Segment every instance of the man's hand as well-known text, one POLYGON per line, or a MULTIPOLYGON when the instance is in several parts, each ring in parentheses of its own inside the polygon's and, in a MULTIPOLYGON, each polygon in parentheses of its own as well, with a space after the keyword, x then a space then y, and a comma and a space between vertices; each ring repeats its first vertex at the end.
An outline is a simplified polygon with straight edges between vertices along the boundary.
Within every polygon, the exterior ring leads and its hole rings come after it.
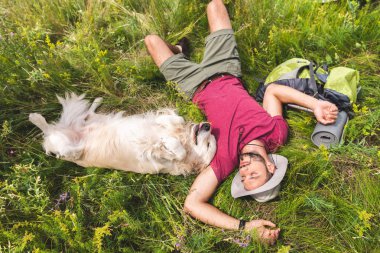
POLYGON ((260 241, 261 241, 270 245, 273 245, 276 241, 277 240, 279 235, 280 229, 278 228, 275 229, 276 225, 273 223, 269 221, 265 220, 253 220, 246 223, 245 228, 246 231, 256 230, 258 234, 260 241), (269 227, 271 228, 266 228, 269 227))
POLYGON ((330 124, 335 122, 339 111, 338 110, 338 109, 334 104, 327 101, 319 100, 318 100, 316 105, 313 111, 315 115, 317 120, 321 123, 327 125, 325 124, 330 124))

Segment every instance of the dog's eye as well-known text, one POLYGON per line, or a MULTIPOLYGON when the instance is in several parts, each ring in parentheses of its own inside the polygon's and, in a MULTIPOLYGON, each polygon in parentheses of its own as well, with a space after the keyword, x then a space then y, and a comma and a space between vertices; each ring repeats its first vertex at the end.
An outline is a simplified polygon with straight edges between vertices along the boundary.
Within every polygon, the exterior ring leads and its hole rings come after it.
POLYGON ((210 144, 210 142, 207 143, 207 148, 209 148, 210 144))

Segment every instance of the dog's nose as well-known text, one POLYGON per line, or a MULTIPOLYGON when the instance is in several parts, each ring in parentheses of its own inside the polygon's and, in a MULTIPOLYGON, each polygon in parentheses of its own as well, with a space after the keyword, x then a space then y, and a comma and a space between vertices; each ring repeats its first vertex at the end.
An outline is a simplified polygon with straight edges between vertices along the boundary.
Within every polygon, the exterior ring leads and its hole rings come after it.
POLYGON ((203 123, 201 126, 201 130, 208 131, 209 131, 211 127, 209 123, 203 123))

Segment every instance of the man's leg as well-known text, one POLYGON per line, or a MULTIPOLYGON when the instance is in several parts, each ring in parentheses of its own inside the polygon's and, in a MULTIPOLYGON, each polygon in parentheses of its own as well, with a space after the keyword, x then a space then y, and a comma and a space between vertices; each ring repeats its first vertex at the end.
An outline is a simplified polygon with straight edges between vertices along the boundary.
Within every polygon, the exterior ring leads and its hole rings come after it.
POLYGON ((213 0, 208 4, 207 9, 207 16, 209 25, 210 33, 223 29, 232 29, 232 27, 228 13, 226 8, 222 0, 213 0))
POLYGON ((144 41, 149 53, 153 59, 156 65, 159 67, 169 58, 175 54, 177 54, 181 52, 180 48, 176 46, 170 44, 166 42, 157 35, 149 35, 145 37, 144 41))
POLYGON ((214 75, 223 74, 229 74, 241 78, 241 66, 236 42, 227 10, 225 6, 221 0, 213 0, 208 5, 206 10, 209 24, 210 35, 206 37, 204 56, 201 65, 207 78, 214 75))
POLYGON ((188 45, 180 40, 177 45, 171 45, 156 35, 149 35, 145 37, 145 43, 148 51, 155 63, 159 68, 160 71, 164 76, 166 80, 177 84, 177 89, 187 97, 191 99, 196 89, 201 82, 206 79, 199 64, 190 61, 186 56, 183 51, 187 51, 186 49, 188 45))

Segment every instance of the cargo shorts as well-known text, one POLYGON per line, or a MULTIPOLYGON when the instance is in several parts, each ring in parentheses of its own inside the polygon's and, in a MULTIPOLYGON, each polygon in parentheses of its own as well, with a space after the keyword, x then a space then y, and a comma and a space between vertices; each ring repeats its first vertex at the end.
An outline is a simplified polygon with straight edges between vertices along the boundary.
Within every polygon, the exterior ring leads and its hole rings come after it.
POLYGON ((206 38, 204 55, 201 63, 196 63, 188 60, 183 53, 176 54, 167 59, 160 67, 160 71, 168 81, 176 83, 178 91, 185 94, 191 100, 198 86, 205 80, 213 76, 220 74, 230 74, 240 78, 241 76, 241 65, 237 48, 235 37, 232 29, 223 29, 212 33, 206 38))

